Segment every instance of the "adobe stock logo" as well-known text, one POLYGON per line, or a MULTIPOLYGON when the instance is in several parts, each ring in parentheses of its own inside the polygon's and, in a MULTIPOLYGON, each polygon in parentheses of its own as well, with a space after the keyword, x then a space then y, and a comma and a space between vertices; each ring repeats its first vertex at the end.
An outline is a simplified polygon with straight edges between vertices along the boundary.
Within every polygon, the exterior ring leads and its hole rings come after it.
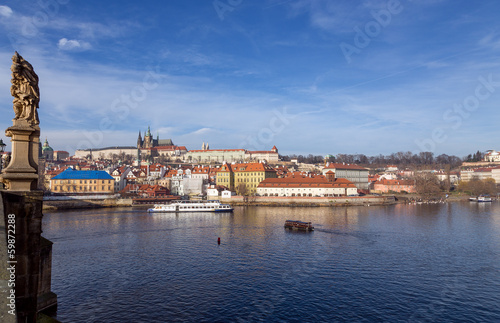
POLYGON ((371 14, 374 20, 367 22, 362 30, 358 25, 353 28, 356 33, 353 40, 353 45, 345 42, 340 43, 340 48, 348 64, 352 62, 351 56, 355 54, 360 54, 362 50, 368 46, 375 37, 379 36, 383 29, 387 27, 392 21, 393 16, 400 14, 404 8, 399 0, 387 0, 386 9, 383 9, 376 11, 372 9, 371 14))
MULTIPOLYGON (((487 78, 480 76, 473 94, 464 98, 461 104, 457 103, 453 105, 453 108, 447 109, 443 114, 443 121, 453 130, 458 130, 462 125, 465 119, 469 118, 472 112, 476 111, 480 106, 482 101, 488 100, 496 90, 496 88, 500 88, 500 81, 493 81, 493 74, 489 74, 487 78)), ((421 152, 434 152, 437 144, 442 144, 448 139, 448 135, 443 127, 436 127, 432 132, 430 138, 420 140, 416 139, 415 142, 421 152)))
POLYGON ((239 145, 240 149, 241 148, 252 150, 258 150, 270 144, 275 137, 284 131, 286 127, 290 124, 291 121, 299 115, 293 115, 288 113, 286 107, 283 107, 282 111, 279 111, 276 109, 273 110, 273 115, 269 120, 268 126, 262 128, 257 132, 256 136, 247 136, 239 145))

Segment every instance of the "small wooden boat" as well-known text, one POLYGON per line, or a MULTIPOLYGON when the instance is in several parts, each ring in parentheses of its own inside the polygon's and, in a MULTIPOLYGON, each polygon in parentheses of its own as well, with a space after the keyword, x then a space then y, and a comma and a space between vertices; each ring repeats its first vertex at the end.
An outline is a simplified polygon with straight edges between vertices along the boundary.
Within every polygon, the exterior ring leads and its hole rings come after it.
POLYGON ((297 230, 308 231, 312 231, 315 229, 314 228, 311 223, 312 222, 307 222, 292 220, 286 220, 284 226, 287 229, 297 230))

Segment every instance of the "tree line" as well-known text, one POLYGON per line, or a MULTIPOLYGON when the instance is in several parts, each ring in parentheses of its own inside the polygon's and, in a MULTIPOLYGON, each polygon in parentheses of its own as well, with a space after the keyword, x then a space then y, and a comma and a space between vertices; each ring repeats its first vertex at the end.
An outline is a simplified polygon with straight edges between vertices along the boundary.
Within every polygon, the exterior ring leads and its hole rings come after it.
POLYGON ((394 153, 387 155, 367 156, 363 154, 339 154, 325 158, 323 156, 310 154, 306 156, 293 154, 280 156, 283 161, 290 161, 296 158, 299 163, 318 164, 324 163, 325 161, 337 163, 356 164, 373 167, 383 167, 387 165, 406 166, 437 166, 450 165, 452 169, 460 166, 465 161, 469 162, 480 161, 484 158, 484 154, 478 151, 462 158, 453 155, 441 154, 435 157, 433 152, 425 152, 413 153, 408 151, 394 153))

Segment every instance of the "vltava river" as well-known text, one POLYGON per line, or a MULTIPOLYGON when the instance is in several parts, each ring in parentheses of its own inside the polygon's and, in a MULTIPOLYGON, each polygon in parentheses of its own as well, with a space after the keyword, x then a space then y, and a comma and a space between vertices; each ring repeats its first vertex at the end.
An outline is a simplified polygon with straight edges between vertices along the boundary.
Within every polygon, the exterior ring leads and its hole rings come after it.
POLYGON ((238 207, 233 214, 151 214, 135 209, 104 209, 66 212, 46 212, 43 219, 43 235, 53 241, 52 288, 59 298, 58 319, 64 322, 295 322, 500 322, 500 202, 484 204, 466 202, 434 205, 376 207, 312 208, 238 207), (285 219, 312 221, 317 229, 311 233, 285 231, 283 226, 285 219))

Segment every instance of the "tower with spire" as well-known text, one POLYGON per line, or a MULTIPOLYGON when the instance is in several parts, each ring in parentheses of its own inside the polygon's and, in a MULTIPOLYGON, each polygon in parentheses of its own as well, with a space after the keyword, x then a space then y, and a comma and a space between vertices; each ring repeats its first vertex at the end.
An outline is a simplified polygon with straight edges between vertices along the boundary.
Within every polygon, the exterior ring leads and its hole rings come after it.
POLYGON ((141 131, 139 131, 139 133, 137 141, 137 147, 138 149, 142 147, 143 143, 141 135, 141 131))
POLYGON ((148 126, 148 129, 146 135, 145 133, 144 142, 144 148, 151 148, 153 145, 153 139, 150 130, 150 126, 148 126))
POLYGON ((137 148, 140 149, 148 149, 153 148, 159 146, 170 146, 174 145, 171 139, 164 139, 160 140, 159 136, 159 132, 157 132, 157 134, 156 138, 153 137, 151 131, 150 126, 148 126, 147 130, 144 134, 144 136, 143 137, 141 131, 139 131, 139 133, 137 141, 137 148))

